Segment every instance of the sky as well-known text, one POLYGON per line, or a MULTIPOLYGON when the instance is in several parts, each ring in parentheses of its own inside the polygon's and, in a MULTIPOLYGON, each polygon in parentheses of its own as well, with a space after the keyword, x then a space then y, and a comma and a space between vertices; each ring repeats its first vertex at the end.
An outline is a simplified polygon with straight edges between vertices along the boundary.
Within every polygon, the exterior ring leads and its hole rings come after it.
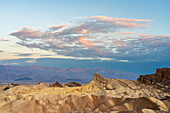
POLYGON ((85 68, 98 67, 132 72, 140 74, 151 73, 155 72, 156 68, 170 67, 170 23, 169 18, 170 6, 170 0, 140 0, 142 1, 134 0, 86 0, 82 1, 74 0, 0 0, 0 65, 32 65, 55 66, 61 68, 65 68, 78 67, 85 68))

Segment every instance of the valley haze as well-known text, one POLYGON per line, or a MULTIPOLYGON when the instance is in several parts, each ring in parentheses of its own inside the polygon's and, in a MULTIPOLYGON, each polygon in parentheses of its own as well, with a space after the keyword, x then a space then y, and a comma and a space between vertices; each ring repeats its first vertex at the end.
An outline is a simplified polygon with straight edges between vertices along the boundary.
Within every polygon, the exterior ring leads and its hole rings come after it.
POLYGON ((77 67, 67 69, 67 68, 46 67, 42 66, 38 66, 34 65, 30 66, 16 66, 4 65, 0 65, 0 75, 1 77, 0 82, 6 81, 7 82, 15 82, 13 83, 22 82, 29 82, 37 83, 39 82, 52 83, 57 81, 61 83, 71 82, 74 81, 82 83, 86 83, 90 82, 92 77, 94 73, 98 73, 110 79, 116 78, 130 80, 136 80, 138 77, 138 75, 134 73, 121 71, 117 70, 112 70, 101 68, 75 68, 77 67))

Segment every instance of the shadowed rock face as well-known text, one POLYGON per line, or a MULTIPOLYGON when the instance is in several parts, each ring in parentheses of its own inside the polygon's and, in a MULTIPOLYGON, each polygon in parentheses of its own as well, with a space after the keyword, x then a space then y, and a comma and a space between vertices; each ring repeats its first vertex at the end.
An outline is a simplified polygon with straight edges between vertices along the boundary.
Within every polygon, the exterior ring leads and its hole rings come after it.
POLYGON ((138 79, 137 80, 138 82, 146 84, 152 84, 161 83, 170 84, 170 69, 166 68, 161 68, 163 69, 157 69, 156 73, 155 74, 145 75, 140 75, 138 79))
POLYGON ((159 89, 161 89, 163 92, 170 93, 170 69, 166 68, 161 68, 163 69, 157 69, 155 74, 145 75, 140 75, 138 79, 137 80, 138 82, 143 84, 152 85, 152 87, 159 89))
MULTIPOLYGON (((92 81, 85 85, 76 87, 58 87, 58 85, 53 85, 49 86, 49 84, 43 84, 43 83, 35 85, 25 86, 16 86, 5 91, 0 92, 0 113, 16 113, 20 112, 27 113, 64 113, 75 112, 90 113, 95 112, 97 113, 102 112, 111 113, 109 112, 128 113, 168 113, 170 106, 170 99, 169 101, 170 95, 167 85, 160 88, 157 87, 157 83, 151 84, 146 84, 139 79, 136 81, 133 80, 127 81, 123 79, 110 79, 104 78, 98 74, 95 73, 92 81)), ((161 71, 161 69, 157 71, 155 76, 153 73, 152 77, 157 76, 157 81, 158 79, 160 84, 162 81, 166 83, 169 79, 169 72, 165 71, 161 71)))
POLYGON ((50 84, 46 84, 50 87, 63 87, 61 83, 60 85, 60 83, 56 81, 56 83, 50 84))
POLYGON ((82 86, 80 83, 75 82, 72 82, 64 84, 66 86, 71 87, 82 86))

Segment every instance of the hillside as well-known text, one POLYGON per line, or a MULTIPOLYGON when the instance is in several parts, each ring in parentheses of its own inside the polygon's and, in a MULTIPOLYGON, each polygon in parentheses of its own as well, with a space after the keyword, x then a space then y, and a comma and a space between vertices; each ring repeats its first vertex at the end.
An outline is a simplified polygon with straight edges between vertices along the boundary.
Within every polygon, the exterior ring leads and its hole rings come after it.
POLYGON ((95 112, 96 113, 102 112, 109 113, 111 112, 116 113, 166 113, 170 112, 170 90, 169 92, 170 84, 166 84, 170 75, 170 69, 166 68, 158 69, 156 73, 150 76, 146 75, 141 76, 145 77, 150 80, 155 77, 161 81, 155 81, 149 84, 143 79, 142 80, 140 75, 137 81, 133 80, 127 81, 123 79, 111 79, 103 78, 100 74, 95 73, 92 81, 87 84, 81 86, 73 87, 69 87, 65 85, 61 85, 61 84, 57 82, 53 84, 48 84, 40 83, 36 85, 31 85, 27 86, 11 84, 6 85, 0 87, 0 113, 16 113, 20 112, 29 113, 68 113, 72 112, 87 113, 85 112, 91 113, 95 112), (161 88, 158 87, 161 86, 161 88))

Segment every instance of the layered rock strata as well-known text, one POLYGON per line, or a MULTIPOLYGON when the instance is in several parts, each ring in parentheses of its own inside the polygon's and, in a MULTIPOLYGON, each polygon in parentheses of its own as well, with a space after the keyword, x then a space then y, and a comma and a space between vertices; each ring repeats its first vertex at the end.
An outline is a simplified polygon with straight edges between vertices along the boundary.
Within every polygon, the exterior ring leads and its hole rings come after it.
POLYGON ((0 113, 16 113, 20 112, 27 113, 64 113, 75 112, 90 113, 94 112, 98 113, 100 112, 111 113, 109 112, 118 113, 168 113, 170 110, 170 95, 168 87, 169 83, 168 84, 170 74, 169 73, 169 69, 165 68, 163 69, 158 69, 156 73, 152 75, 146 76, 140 76, 137 81, 131 80, 127 81, 123 79, 110 79, 104 78, 98 74, 95 73, 92 81, 87 84, 82 86, 72 87, 68 87, 62 86, 57 83, 54 85, 45 84, 41 83, 36 85, 22 86, 23 85, 11 87, 9 89, 0 91, 0 113), (157 85, 158 83, 164 86, 158 89, 157 85), (154 82, 148 83, 148 80, 152 80, 152 77, 154 82), (162 82, 167 83, 163 84, 162 82))

